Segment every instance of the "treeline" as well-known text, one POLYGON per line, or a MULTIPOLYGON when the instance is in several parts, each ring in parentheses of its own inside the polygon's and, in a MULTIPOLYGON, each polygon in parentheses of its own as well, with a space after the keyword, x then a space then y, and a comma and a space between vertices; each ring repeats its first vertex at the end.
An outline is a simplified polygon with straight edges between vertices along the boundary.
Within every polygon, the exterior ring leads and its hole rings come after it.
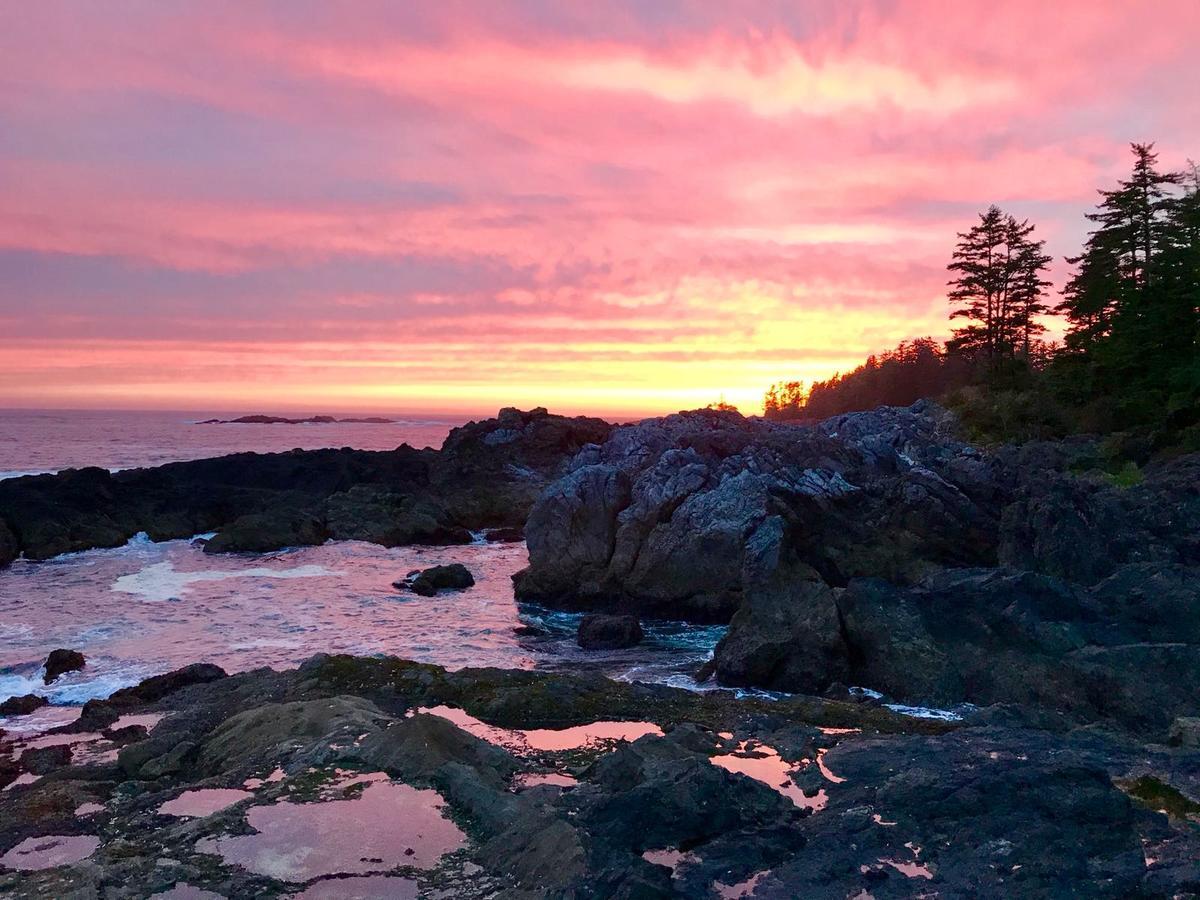
POLYGON ((956 408, 981 438, 1003 440, 1059 435, 1075 431, 1105 432, 1140 431, 1157 443, 1200 443, 1200 173, 1194 165, 1185 172, 1161 172, 1152 144, 1134 144, 1132 174, 1111 189, 1101 190, 1098 208, 1087 217, 1095 226, 1080 254, 1067 259, 1073 274, 1053 304, 1043 274, 1050 261, 1032 225, 991 206, 968 231, 960 233, 948 266, 950 318, 957 325, 945 346, 925 337, 870 358, 856 370, 807 387, 795 381, 770 386, 764 404, 767 418, 822 418, 848 411, 909 403, 921 397, 939 397, 956 408), (1050 312, 1064 316, 1069 327, 1062 347, 1044 343, 1042 318, 1050 312))

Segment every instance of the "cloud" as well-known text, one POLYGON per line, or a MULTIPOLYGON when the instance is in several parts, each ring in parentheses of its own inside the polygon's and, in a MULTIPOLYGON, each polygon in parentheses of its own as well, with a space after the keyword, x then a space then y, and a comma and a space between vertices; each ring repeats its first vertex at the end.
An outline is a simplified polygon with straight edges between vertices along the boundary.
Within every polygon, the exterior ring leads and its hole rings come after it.
POLYGON ((1077 250, 1096 191, 1126 168, 1125 142, 1156 138, 1168 166, 1200 152, 1194 93, 1200 9, 1192 2, 1161 3, 1152 19, 1133 4, 933 2, 770 3, 632 2, 161 4, 131 1, 115 7, 84 3, 26 4, 13 10, 0 37, 0 321, 7 343, 0 365, 0 404, 262 404, 274 395, 389 408, 557 402, 581 409, 652 411, 729 396, 750 405, 768 382, 784 377, 820 378, 906 336, 945 333, 944 266, 955 234, 992 201, 1034 220, 1057 258, 1077 250))

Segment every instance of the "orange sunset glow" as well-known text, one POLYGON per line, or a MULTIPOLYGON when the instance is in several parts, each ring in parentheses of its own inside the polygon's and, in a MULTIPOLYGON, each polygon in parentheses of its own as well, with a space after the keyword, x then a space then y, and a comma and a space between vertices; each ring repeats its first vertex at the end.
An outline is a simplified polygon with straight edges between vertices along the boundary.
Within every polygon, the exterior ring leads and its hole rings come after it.
POLYGON ((947 335, 945 269, 955 236, 990 202, 1037 222, 1057 288, 1086 231, 1097 188, 1122 174, 1131 140, 1155 140, 1169 166, 1200 145, 1195 34, 1200 33, 1200 3, 1162 2, 1149 22, 1134 4, 1013 2, 706 3, 563 3, 322 4, 218 3, 191 6, 24 3, 6 9, 0 48, 0 407, 490 412, 508 405, 617 416, 666 412, 726 400, 756 414, 770 382, 824 378, 908 337, 947 335))

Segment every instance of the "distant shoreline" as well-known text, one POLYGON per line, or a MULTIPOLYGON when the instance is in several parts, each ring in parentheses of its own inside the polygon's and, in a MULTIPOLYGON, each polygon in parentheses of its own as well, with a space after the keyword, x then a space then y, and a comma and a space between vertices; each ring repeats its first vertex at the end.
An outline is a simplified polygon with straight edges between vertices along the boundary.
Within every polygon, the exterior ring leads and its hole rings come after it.
POLYGON ((347 423, 362 424, 397 424, 396 420, 382 417, 357 417, 341 418, 325 415, 320 415, 301 418, 294 418, 257 414, 238 417, 233 419, 208 419, 194 423, 203 425, 214 424, 286 424, 290 425, 305 424, 343 424, 347 423))

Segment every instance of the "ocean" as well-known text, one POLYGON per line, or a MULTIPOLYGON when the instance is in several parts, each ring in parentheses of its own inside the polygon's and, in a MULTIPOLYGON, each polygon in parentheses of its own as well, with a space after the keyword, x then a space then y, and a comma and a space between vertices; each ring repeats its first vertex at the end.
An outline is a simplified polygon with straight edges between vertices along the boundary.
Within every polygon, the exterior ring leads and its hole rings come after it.
MULTIPOLYGON (((690 676, 707 658, 726 629, 667 622, 647 623, 647 639, 635 649, 598 653, 580 651, 574 640, 579 616, 516 603, 510 576, 528 563, 525 544, 476 543, 468 546, 387 548, 361 542, 336 542, 263 554, 209 555, 195 539, 154 543, 141 534, 122 547, 67 554, 40 563, 20 559, 0 573, 0 699, 34 692, 59 705, 77 705, 153 675, 194 662, 213 662, 232 672, 263 666, 290 668, 318 652, 395 655, 454 668, 470 666, 598 671, 616 678, 698 687, 690 676), (411 569, 458 561, 473 571, 478 585, 462 593, 424 599, 391 586, 411 569), (41 681, 42 661, 57 646, 82 650, 88 665, 46 687, 41 681)), ((238 452, 349 446, 362 449, 391 449, 401 444, 437 447, 463 417, 399 417, 387 424, 197 424, 204 419, 236 417, 228 413, 0 411, 0 478, 91 465, 115 470, 238 452)))
MULTIPOLYGON (((42 410, 0 410, 0 478, 59 471, 66 468, 96 466, 113 470, 160 465, 169 462, 204 458, 246 451, 269 452, 337 447, 377 450, 390 450, 405 442, 415 447, 439 448, 451 429, 468 421, 465 416, 439 415, 394 416, 387 424, 342 422, 319 424, 198 424, 207 419, 233 419, 245 414, 216 411, 197 412, 42 410)), ((361 417, 359 413, 339 417, 361 417)), ((288 417, 306 417, 289 413, 288 417)))

